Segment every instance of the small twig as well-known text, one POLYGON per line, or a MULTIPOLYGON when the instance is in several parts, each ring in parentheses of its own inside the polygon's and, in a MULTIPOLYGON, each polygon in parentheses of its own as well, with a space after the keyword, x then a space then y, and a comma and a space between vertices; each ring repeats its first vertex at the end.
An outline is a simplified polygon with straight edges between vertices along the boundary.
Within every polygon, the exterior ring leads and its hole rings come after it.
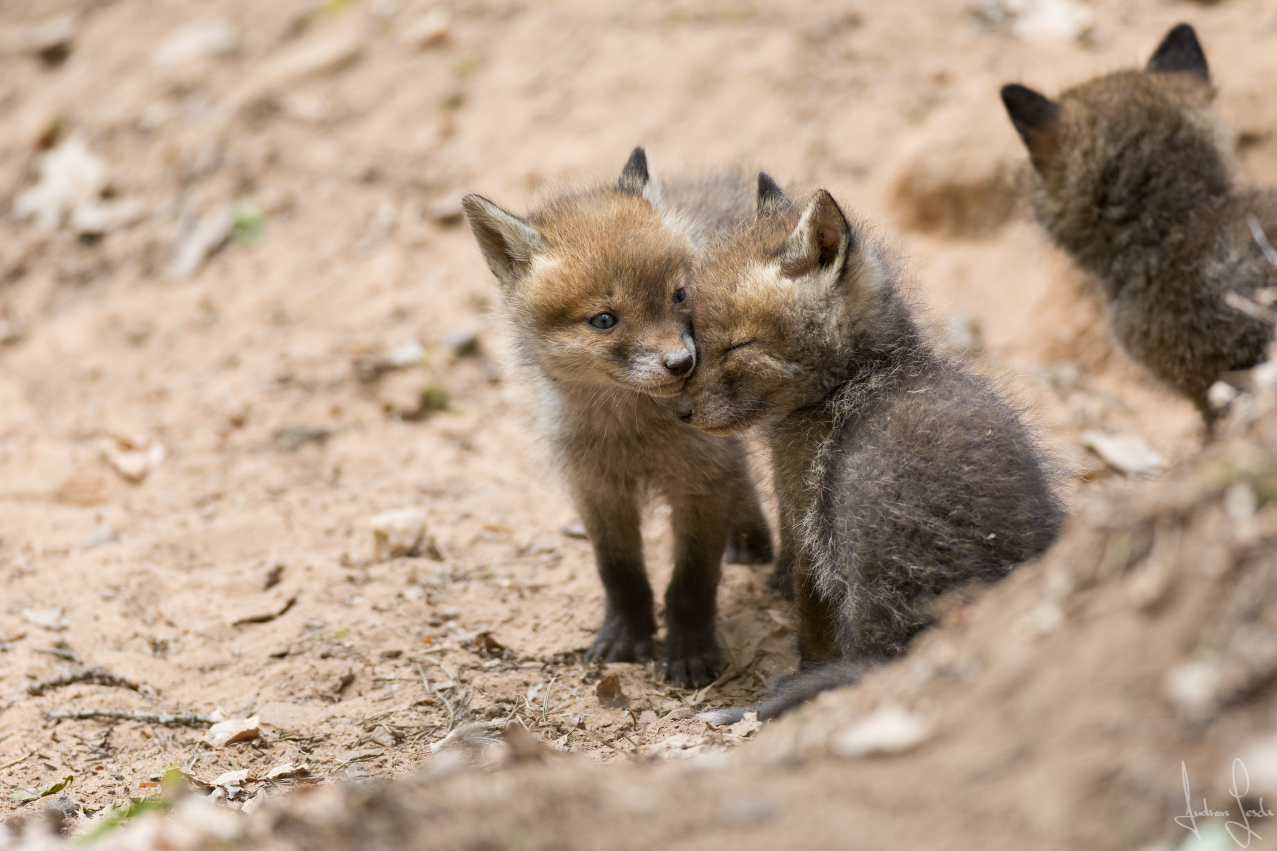
POLYGON ((149 699, 155 699, 156 691, 147 685, 129 680, 101 667, 94 667, 69 670, 50 678, 28 685, 26 691, 29 696, 40 696, 54 689, 80 683, 85 683, 129 689, 136 692, 149 699))
POLYGON ((1254 240, 1269 263, 1277 267, 1277 251, 1269 240, 1262 228, 1257 218, 1253 214, 1247 215, 1247 223, 1254 240))
POLYGON ((138 712, 104 709, 93 709, 68 712, 41 711, 46 720, 78 720, 109 719, 123 721, 130 721, 165 726, 187 726, 210 725, 217 723, 217 719, 210 716, 194 713, 158 713, 138 712))
POLYGON ((1230 307, 1250 317, 1269 324, 1277 323, 1277 312, 1258 303, 1234 291, 1224 292, 1223 300, 1230 307))
POLYGON ((64 647, 50 647, 48 648, 32 648, 32 652, 48 654, 76 665, 84 665, 83 660, 73 651, 64 647))
POLYGON ((17 765, 33 756, 38 752, 32 751, 25 755, 4 765, 0 765, 0 770, 5 770, 17 765))

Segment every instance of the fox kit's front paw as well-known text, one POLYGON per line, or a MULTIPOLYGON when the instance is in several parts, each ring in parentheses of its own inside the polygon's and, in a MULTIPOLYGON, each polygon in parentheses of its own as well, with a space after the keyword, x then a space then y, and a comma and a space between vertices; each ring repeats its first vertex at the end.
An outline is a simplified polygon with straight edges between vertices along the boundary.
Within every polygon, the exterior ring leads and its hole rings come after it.
POLYGON ((707 636, 694 636, 681 639, 671 637, 667 639, 665 651, 658 670, 660 677, 679 687, 686 688, 700 688, 714 681, 723 670, 722 654, 712 633, 707 636))
POLYGON ((585 654, 586 660, 600 659, 606 663, 619 662, 641 662, 653 658, 653 628, 635 625, 614 614, 609 614, 585 654))

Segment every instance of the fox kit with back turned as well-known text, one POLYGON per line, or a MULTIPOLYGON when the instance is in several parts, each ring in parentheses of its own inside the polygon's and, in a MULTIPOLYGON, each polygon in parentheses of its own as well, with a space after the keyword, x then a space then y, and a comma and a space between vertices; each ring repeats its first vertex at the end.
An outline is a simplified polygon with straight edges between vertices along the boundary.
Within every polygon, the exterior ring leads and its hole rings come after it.
POLYGON ((1028 148, 1034 172, 1033 208, 1040 223, 1081 268, 1097 277, 1107 302, 1110 327, 1121 346, 1155 376, 1195 403, 1208 423, 1214 418, 1206 390, 1226 372, 1248 368, 1262 361, 1274 324, 1237 309, 1228 302, 1277 286, 1277 269, 1265 259, 1252 227, 1277 236, 1277 191, 1236 192, 1230 180, 1228 135, 1210 105, 1214 95, 1206 59, 1191 26, 1182 23, 1169 32, 1144 69, 1109 74, 1067 90, 1053 101, 1021 85, 1005 85, 1001 94, 1013 124, 1028 148))
MULTIPOLYGON (((759 424, 770 444, 783 537, 794 550, 793 576, 801 666, 760 709, 760 718, 772 717, 822 690, 853 680, 863 665, 896 656, 929 620, 926 610, 934 597, 962 583, 1001 578, 1012 566, 1046 550, 1058 533, 1063 513, 1031 433, 990 383, 932 350, 898 289, 899 261, 860 223, 849 222, 831 196, 822 189, 800 206, 793 206, 766 175, 759 175, 758 219, 708 251, 693 280, 699 362, 676 408, 684 420, 714 434, 731 434, 759 424)), ((728 720, 744 713, 739 709, 710 714, 711 720, 728 720)))
POLYGON ((636 148, 618 183, 560 193, 522 219, 473 194, 462 202, 474 236, 498 282, 521 356, 537 383, 541 421, 591 541, 606 594, 605 621, 585 655, 613 663, 651 658, 656 627, 653 597, 642 554, 640 511, 644 498, 653 490, 670 502, 674 535, 674 570, 665 598, 667 631, 661 673, 679 686, 705 686, 722 668, 715 633, 715 599, 725 545, 729 560, 749 563, 771 561, 771 543, 740 439, 714 438, 682 424, 673 412, 674 399, 696 363, 686 276, 700 231, 728 227, 748 213, 750 193, 742 176, 726 174, 670 184, 662 192, 649 175, 644 151, 636 148))

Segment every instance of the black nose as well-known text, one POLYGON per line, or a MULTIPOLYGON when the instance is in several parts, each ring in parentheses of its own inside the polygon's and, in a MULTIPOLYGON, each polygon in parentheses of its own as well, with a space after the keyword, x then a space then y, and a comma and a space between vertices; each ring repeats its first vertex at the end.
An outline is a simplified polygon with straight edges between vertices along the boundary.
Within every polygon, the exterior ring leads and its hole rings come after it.
POLYGON ((681 377, 687 374, 692 370, 694 363, 694 359, 691 353, 685 349, 681 349, 677 351, 667 354, 664 359, 664 364, 669 372, 676 376, 681 377))
POLYGON ((683 421, 689 421, 692 417, 692 408, 690 402, 686 400, 681 400, 676 404, 675 411, 676 415, 683 421))

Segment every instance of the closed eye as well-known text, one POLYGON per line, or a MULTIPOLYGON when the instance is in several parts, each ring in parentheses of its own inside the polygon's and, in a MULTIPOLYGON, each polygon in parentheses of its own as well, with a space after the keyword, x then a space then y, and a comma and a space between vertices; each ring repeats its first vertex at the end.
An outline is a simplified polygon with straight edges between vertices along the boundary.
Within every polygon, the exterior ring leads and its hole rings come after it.
POLYGON ((724 356, 730 353, 744 348, 753 344, 755 340, 748 340, 730 345, 724 352, 724 356))

